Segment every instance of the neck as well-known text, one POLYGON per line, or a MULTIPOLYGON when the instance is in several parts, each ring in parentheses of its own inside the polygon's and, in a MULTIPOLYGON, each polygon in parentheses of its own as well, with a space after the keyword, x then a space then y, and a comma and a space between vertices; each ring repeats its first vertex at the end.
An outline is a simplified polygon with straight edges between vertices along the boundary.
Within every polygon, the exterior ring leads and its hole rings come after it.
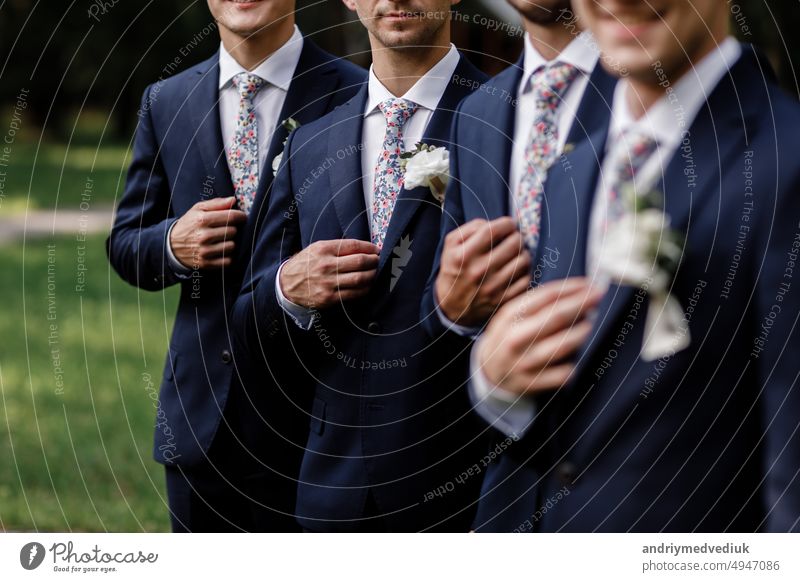
POLYGON ((700 62, 726 40, 726 33, 724 32, 712 38, 709 42, 703 45, 686 61, 668 71, 649 69, 645 75, 628 77, 628 84, 626 92, 626 100, 629 111, 634 119, 639 119, 652 107, 665 96, 669 88, 673 87, 700 62), (664 82, 665 78, 670 82, 664 82))
POLYGON ((372 49, 373 59, 373 71, 382 84, 396 97, 402 97, 450 51, 449 41, 441 44, 435 43, 435 48, 388 48, 373 45, 372 49))
POLYGON ((251 35, 241 35, 220 26, 220 38, 225 49, 245 70, 252 71, 290 40, 294 32, 295 21, 293 16, 276 21, 251 35))
POLYGON ((557 58, 560 54, 570 43, 574 37, 572 33, 574 29, 570 29, 561 22, 557 22, 548 25, 544 25, 525 19, 524 23, 524 27, 528 35, 533 46, 545 60, 551 61, 557 58))

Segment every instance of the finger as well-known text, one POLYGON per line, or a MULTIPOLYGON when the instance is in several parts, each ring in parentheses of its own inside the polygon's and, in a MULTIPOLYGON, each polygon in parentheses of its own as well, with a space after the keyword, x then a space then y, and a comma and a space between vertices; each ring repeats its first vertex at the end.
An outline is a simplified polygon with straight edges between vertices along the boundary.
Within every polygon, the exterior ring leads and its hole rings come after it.
POLYGON ((576 325, 583 319, 590 310, 594 308, 599 300, 590 290, 573 294, 541 308, 535 312, 531 312, 530 316, 521 318, 518 322, 518 327, 514 334, 519 344, 528 345, 541 341, 545 338, 576 325))
POLYGON ((587 279, 583 277, 573 277, 549 282, 532 289, 527 293, 508 303, 504 310, 508 312, 513 312, 515 317, 524 317, 528 314, 533 314, 554 302, 579 292, 586 292, 590 287, 587 279))
POLYGON ((464 243, 464 255, 469 256, 480 255, 485 254, 500 242, 510 235, 517 231, 516 225, 512 219, 508 217, 504 217, 485 224, 472 236, 464 243))
POLYGON ((568 382, 575 368, 574 363, 567 363, 548 367, 540 371, 533 376, 528 386, 523 390, 523 394, 533 394, 561 388, 568 382))
POLYGON ((369 288, 377 274, 377 270, 373 270, 369 271, 365 271, 352 273, 348 273, 337 276, 336 282, 338 290, 369 288))
POLYGON ((213 244, 222 241, 235 239, 237 231, 236 227, 229 226, 227 227, 220 227, 207 229, 203 234, 203 243, 208 244, 213 244))
POLYGON ((451 244, 462 244, 479 230, 483 225, 487 224, 487 221, 482 219, 475 219, 450 232, 446 237, 451 244))
POLYGON ((380 248, 369 242, 356 239, 344 239, 335 241, 328 241, 328 248, 332 249, 335 256, 344 256, 358 254, 380 255, 380 248))
POLYGON ((543 368, 561 362, 570 357, 586 342, 593 328, 592 322, 584 319, 581 323, 554 334, 532 344, 525 358, 526 364, 532 368, 543 368))
POLYGON ((247 219, 247 215, 243 212, 239 210, 218 210, 214 211, 209 211, 205 212, 202 219, 205 226, 214 228, 215 227, 219 227, 240 224, 244 223, 247 219))
POLYGON ((522 276, 518 278, 511 284, 507 288, 503 293, 498 306, 501 306, 525 293, 530 287, 531 283, 530 278, 528 275, 528 271, 525 271, 522 276))
POLYGON ((350 254, 352 255, 341 256, 336 259, 336 272, 341 273, 345 273, 375 270, 379 263, 379 256, 372 254, 350 254))
POLYGON ((494 273, 502 269, 518 256, 525 256, 530 264, 530 254, 524 244, 522 237, 516 231, 508 236, 489 251, 489 258, 487 270, 490 273, 494 273))
POLYGON ((226 255, 230 255, 234 250, 236 244, 232 241, 225 241, 217 243, 202 246, 200 250, 200 255, 203 259, 207 260, 219 258, 226 255))
POLYGON ((236 204, 236 199, 234 195, 230 197, 218 198, 213 198, 196 203, 193 208, 205 211, 214 211, 230 209, 236 204))

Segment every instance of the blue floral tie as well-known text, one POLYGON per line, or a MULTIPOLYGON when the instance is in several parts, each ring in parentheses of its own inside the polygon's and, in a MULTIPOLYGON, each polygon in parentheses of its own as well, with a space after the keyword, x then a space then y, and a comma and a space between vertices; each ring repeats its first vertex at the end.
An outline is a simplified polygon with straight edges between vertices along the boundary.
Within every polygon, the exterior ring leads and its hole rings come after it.
POLYGON ((384 143, 376 165, 371 213, 371 238, 373 244, 382 247, 397 198, 403 186, 404 180, 400 157, 404 151, 403 129, 406 123, 418 109, 418 105, 405 99, 389 99, 377 105, 387 121, 384 143))
POLYGON ((240 102, 236 128, 233 142, 227 152, 228 161, 234 188, 234 192, 238 202, 239 208, 247 214, 251 211, 259 181, 258 142, 258 129, 254 103, 254 99, 259 90, 265 83, 264 79, 248 73, 239 73, 233 79, 233 84, 240 94, 240 102))

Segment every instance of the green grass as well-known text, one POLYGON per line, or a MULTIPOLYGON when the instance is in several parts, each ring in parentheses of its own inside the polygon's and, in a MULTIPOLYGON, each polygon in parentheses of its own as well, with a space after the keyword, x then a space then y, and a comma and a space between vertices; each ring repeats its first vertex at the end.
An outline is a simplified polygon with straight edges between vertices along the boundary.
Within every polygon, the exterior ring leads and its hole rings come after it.
POLYGON ((0 246, 0 294, 3 298, 3 313, 0 324, 0 530, 77 531, 165 531, 168 527, 162 468, 150 459, 155 409, 147 385, 148 374, 157 389, 177 298, 174 288, 165 294, 152 294, 138 291, 121 282, 106 262, 103 236, 95 236, 82 243, 70 237, 0 246), (85 245, 87 271, 84 289, 76 289, 80 245, 85 245), (59 386, 53 359, 56 352, 60 359, 64 387, 59 386))
POLYGON ((8 166, 0 169, 5 172, 5 181, 0 186, 5 197, 0 200, 0 215, 23 212, 27 210, 77 209, 82 201, 90 202, 91 206, 112 206, 124 187, 126 173, 129 160, 129 151, 125 145, 103 145, 99 148, 95 145, 70 145, 42 142, 41 146, 29 139, 19 140, 10 146, 8 166), (85 191, 90 195, 84 199, 85 191))

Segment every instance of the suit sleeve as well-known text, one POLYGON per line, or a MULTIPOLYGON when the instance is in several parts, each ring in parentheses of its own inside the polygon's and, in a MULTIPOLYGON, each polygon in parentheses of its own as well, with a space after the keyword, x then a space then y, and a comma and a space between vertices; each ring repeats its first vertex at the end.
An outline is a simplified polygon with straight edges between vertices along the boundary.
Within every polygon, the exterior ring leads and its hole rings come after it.
POLYGON ((151 86, 145 91, 139 113, 139 119, 133 149, 133 158, 128 174, 125 191, 117 209, 114 225, 106 242, 107 253, 112 266, 125 281, 144 290, 158 291, 177 283, 179 279, 169 266, 167 247, 167 233, 176 219, 173 215, 170 202, 170 192, 167 177, 159 155, 159 145, 153 128, 151 86))
POLYGON ((234 305, 232 313, 233 326, 238 344, 247 351, 258 350, 261 345, 270 343, 285 335, 286 315, 280 305, 276 291, 277 274, 283 262, 301 250, 302 246, 299 221, 299 199, 294 198, 291 174, 291 161, 295 132, 288 138, 283 159, 272 187, 268 209, 249 265, 246 271, 242 290, 234 305))
POLYGON ((779 184, 777 197, 769 204, 763 204, 761 219, 758 225, 759 256, 765 258, 756 282, 756 317, 753 323, 756 337, 754 351, 759 380, 763 459, 765 508, 768 516, 765 529, 771 532, 800 531, 800 381, 800 367, 797 362, 800 346, 800 238, 800 171, 788 184, 779 184))
POLYGON ((434 259, 432 271, 425 288, 421 306, 421 319, 427 332, 432 338, 436 338, 448 332, 449 328, 439 316, 434 287, 439 272, 441 257, 445 239, 448 234, 463 225, 465 220, 461 192, 458 149, 459 145, 459 120, 461 109, 460 104, 453 117, 450 145, 450 173, 451 177, 446 192, 442 215, 439 239, 434 259))

